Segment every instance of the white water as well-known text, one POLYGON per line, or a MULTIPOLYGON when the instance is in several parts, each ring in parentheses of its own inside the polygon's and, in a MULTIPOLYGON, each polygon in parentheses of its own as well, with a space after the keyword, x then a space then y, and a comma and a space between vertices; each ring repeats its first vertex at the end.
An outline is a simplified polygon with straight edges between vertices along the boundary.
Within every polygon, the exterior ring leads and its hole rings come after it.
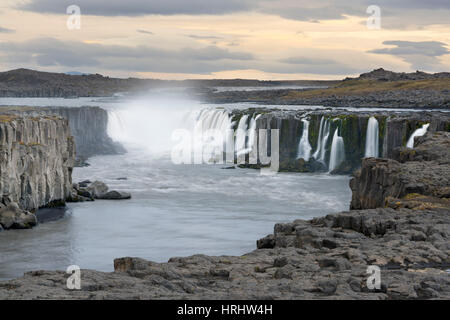
POLYGON ((312 148, 309 142, 309 121, 305 119, 302 119, 303 125, 303 130, 301 138, 298 146, 297 159, 303 158, 305 161, 309 161, 311 154, 311 150, 312 148))
POLYGON ((408 140, 406 146, 406 147, 410 148, 414 148, 414 138, 417 137, 424 136, 427 131, 430 125, 431 124, 425 124, 420 128, 415 130, 408 140))
POLYGON ((329 171, 330 172, 337 168, 345 159, 345 149, 344 142, 343 138, 338 135, 338 128, 336 128, 333 138, 330 156, 329 171))
POLYGON ((319 134, 317 144, 317 148, 313 155, 314 159, 315 159, 325 164, 326 151, 326 147, 330 133, 330 121, 324 117, 323 116, 320 123, 319 134))
POLYGON ((248 115, 243 115, 239 121, 236 131, 235 136, 236 134, 235 143, 235 151, 238 155, 245 154, 246 150, 246 145, 247 127, 248 129, 247 123, 248 119, 248 115))
MULTIPOLYGON (((87 179, 104 181, 113 189, 126 191, 132 194, 131 200, 117 202, 101 200, 90 202, 69 204, 69 212, 65 218, 51 222, 43 223, 30 230, 16 230, 0 232, 0 279, 19 277, 27 270, 64 270, 70 265, 78 265, 84 269, 112 271, 114 257, 135 256, 162 263, 172 256, 184 256, 200 253, 214 255, 241 255, 255 249, 255 240, 273 232, 273 224, 281 222, 287 222, 297 219, 306 219, 347 209, 350 196, 347 176, 333 176, 325 174, 308 174, 282 173, 274 175, 261 175, 258 170, 247 169, 221 170, 223 165, 206 164, 196 165, 174 164, 168 155, 174 143, 171 139, 172 131, 179 128, 194 132, 203 132, 209 128, 225 130, 233 125, 227 111, 222 108, 209 108, 189 100, 152 98, 104 105, 110 114, 109 133, 114 139, 122 142, 129 153, 122 155, 99 156, 88 159, 90 167, 74 168, 73 181, 78 182, 87 179)), ((247 148, 252 146, 251 130, 247 142, 241 138, 247 148)), ((248 119, 250 130, 257 119, 255 115, 254 120, 248 119)), ((24 105, 23 100, 17 99, 17 105, 24 105)))
POLYGON ((365 156, 366 158, 371 157, 378 157, 379 155, 379 125, 378 120, 374 117, 370 117, 368 121, 368 123, 366 135, 365 156))
POLYGON ((321 149, 322 140, 323 132, 323 123, 324 125, 325 118, 323 115, 320 122, 319 131, 319 133, 317 142, 317 146, 316 150, 313 154, 313 158, 317 160, 319 156, 321 149))

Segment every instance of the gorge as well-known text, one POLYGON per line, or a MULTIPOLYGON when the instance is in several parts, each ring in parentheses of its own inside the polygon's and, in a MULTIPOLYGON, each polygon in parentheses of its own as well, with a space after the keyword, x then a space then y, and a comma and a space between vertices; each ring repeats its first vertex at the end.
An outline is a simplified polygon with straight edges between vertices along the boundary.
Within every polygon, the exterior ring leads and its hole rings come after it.
MULTIPOLYGON (((160 263, 175 255, 184 256, 201 252, 213 255, 226 253, 227 258, 172 258, 171 262, 180 261, 181 265, 195 264, 211 270, 209 274, 227 288, 235 279, 239 282, 254 281, 242 274, 253 274, 248 265, 242 265, 237 255, 251 251, 253 240, 270 232, 267 227, 276 223, 318 217, 347 209, 350 199, 347 175, 360 168, 351 184, 353 195, 351 215, 361 215, 364 219, 379 215, 390 222, 397 214, 436 206, 445 211, 446 181, 428 189, 429 180, 416 181, 400 168, 417 168, 417 161, 434 161, 435 165, 425 174, 448 176, 439 151, 434 156, 430 149, 441 150, 447 136, 421 141, 422 137, 450 131, 447 112, 393 111, 379 110, 363 111, 308 107, 288 108, 263 107, 256 105, 206 105, 174 102, 172 111, 160 112, 156 103, 139 105, 131 101, 120 106, 104 104, 100 107, 45 107, 41 108, 9 107, 9 114, 20 111, 18 118, 44 119, 50 117, 66 120, 77 149, 82 150, 91 166, 73 169, 73 182, 89 179, 105 181, 109 186, 130 192, 134 198, 125 204, 102 202, 68 204, 69 213, 60 220, 39 225, 31 234, 24 236, 17 231, 3 231, 0 251, 6 253, 0 262, 1 278, 5 280, 18 277, 17 273, 34 269, 20 264, 20 256, 27 255, 39 269, 62 269, 73 262, 102 272, 83 271, 85 284, 101 283, 111 276, 121 283, 112 291, 97 290, 94 296, 121 297, 137 296, 121 287, 126 283, 141 286, 130 274, 141 273, 155 281, 154 291, 143 287, 141 297, 160 295, 175 298, 187 294, 160 288, 151 270, 161 275, 159 268, 173 268, 160 263), (173 165, 165 155, 170 149, 170 135, 175 128, 185 128, 205 135, 211 128, 223 132, 233 130, 232 140, 236 153, 250 161, 251 152, 260 138, 254 131, 261 129, 280 129, 280 173, 275 178, 261 176, 258 171, 245 168, 261 168, 260 164, 243 164, 232 170, 221 170, 220 156, 211 163, 208 157, 201 166, 173 165), (48 254, 33 255, 31 242, 53 243, 70 244, 47 247, 48 254), (131 258, 117 260, 114 273, 110 274, 113 258, 130 255, 158 261, 152 262, 131 258), (380 194, 376 186, 385 183, 387 194, 380 194), (396 172, 391 181, 385 176, 385 172, 396 172), (221 263, 230 260, 232 272, 221 263), (406 147, 411 140, 415 142, 414 149, 406 147), (8 245, 22 248, 15 253, 8 245), (147 230, 161 230, 149 236, 147 230), (174 230, 184 230, 173 238, 174 230), (175 227, 181 220, 183 229, 175 227), (371 158, 377 155, 389 160, 371 158), (117 143, 126 147, 126 153, 117 143), (390 209, 384 209, 387 202, 390 209)), ((290 262, 300 241, 310 241, 311 235, 303 235, 292 243, 295 236, 289 227, 257 242, 259 250, 255 256, 250 253, 250 265, 261 262, 256 273, 269 288, 273 278, 274 285, 285 279, 299 279, 305 271, 296 261, 290 262), (280 251, 279 261, 271 262, 274 252, 280 251)), ((362 278, 362 268, 361 273, 349 282, 351 290, 338 288, 347 280, 326 281, 320 270, 315 270, 316 276, 301 285, 303 291, 298 291, 291 285, 280 293, 268 294, 266 285, 257 294, 246 290, 245 297, 325 297, 329 296, 399 298, 404 297, 443 297, 447 289, 407 289, 396 295, 385 290, 375 295, 354 284, 362 278)), ((342 269, 342 277, 349 277, 347 262, 324 256, 322 261, 317 250, 333 250, 337 240, 326 231, 324 237, 302 246, 306 269, 316 258, 324 272, 342 269)), ((64 279, 64 273, 37 272, 27 274, 25 282, 46 278, 64 279)), ((437 253, 442 263, 424 263, 434 270, 445 270, 447 258, 444 253, 437 253)), ((41 297, 67 297, 65 293, 51 292, 40 286, 41 297)), ((433 224, 440 215, 426 213, 420 224, 433 224)), ((204 147, 222 147, 224 142, 207 139, 204 147)), ((177 283, 186 288, 196 280, 182 278, 177 283)), ((361 231, 350 229, 336 221, 337 228, 343 228, 343 233, 361 231)), ((33 297, 36 293, 24 293, 18 289, 16 297, 33 297)), ((28 290, 19 278, 17 288, 28 290)), ((308 222, 308 228, 314 233, 315 222, 308 222)), ((207 295, 212 293, 200 285, 200 291, 207 295)), ((413 253, 419 262, 423 253, 413 253)), ((229 293, 243 288, 237 284, 229 293)), ((359 235, 352 235, 356 239, 367 241, 359 235)), ((448 237, 444 228, 440 237, 448 237)), ((412 235, 414 230, 406 229, 405 233, 412 235)), ((435 231, 430 239, 438 239, 435 231)), ((78 292, 80 298, 85 297, 83 291, 78 292)), ((328 220, 319 220, 324 227, 328 220)), ((219 292, 216 297, 228 296, 219 292)), ((403 279, 411 279, 409 272, 403 279)), ((367 228, 375 228, 368 223, 367 228)))

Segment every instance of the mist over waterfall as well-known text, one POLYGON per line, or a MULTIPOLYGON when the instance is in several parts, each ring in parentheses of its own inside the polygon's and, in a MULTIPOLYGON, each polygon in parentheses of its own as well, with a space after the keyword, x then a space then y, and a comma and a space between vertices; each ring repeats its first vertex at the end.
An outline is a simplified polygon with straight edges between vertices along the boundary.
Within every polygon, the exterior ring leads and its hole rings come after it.
POLYGON ((410 148, 414 148, 414 138, 417 137, 424 136, 427 131, 430 125, 429 122, 428 124, 424 124, 421 128, 415 130, 408 140, 406 146, 406 147, 410 148))
POLYGON ((368 121, 368 124, 366 134, 365 156, 366 158, 371 157, 378 157, 379 155, 379 125, 378 120, 374 117, 370 117, 368 121))
POLYGON ((330 133, 330 121, 324 117, 322 117, 321 120, 319 130, 319 134, 317 144, 317 148, 313 155, 313 158, 325 164, 326 151, 326 147, 330 133))
POLYGON ((309 142, 309 121, 305 119, 302 119, 303 126, 303 130, 301 138, 298 146, 297 159, 303 158, 305 161, 309 161, 311 154, 311 150, 312 148, 309 142))
POLYGON ((329 171, 330 172, 331 172, 337 168, 345 159, 345 150, 344 141, 342 137, 338 135, 338 129, 340 128, 336 128, 333 138, 332 143, 330 156, 329 171))
MULTIPOLYGON (((152 96, 150 97, 143 97, 125 101, 120 106, 116 106, 108 109, 108 134, 114 140, 123 144, 125 148, 136 147, 148 154, 159 156, 169 154, 176 142, 172 140, 172 135, 175 130, 184 129, 193 132, 201 111, 204 107, 198 103, 189 99, 161 98, 152 96)), ((220 114, 218 113, 215 118, 210 117, 202 119, 205 126, 212 125, 215 121, 219 121, 220 114)))

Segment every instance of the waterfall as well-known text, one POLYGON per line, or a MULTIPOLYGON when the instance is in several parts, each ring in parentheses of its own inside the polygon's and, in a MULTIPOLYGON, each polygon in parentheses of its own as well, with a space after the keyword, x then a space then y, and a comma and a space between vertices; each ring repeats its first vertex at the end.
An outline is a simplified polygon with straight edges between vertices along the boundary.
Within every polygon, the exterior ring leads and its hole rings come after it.
POLYGON ((323 134, 323 126, 325 118, 324 115, 321 119, 319 129, 319 134, 317 142, 317 146, 316 150, 313 155, 313 158, 317 160, 319 156, 321 149, 322 140, 323 134))
POLYGON ((243 153, 245 153, 247 129, 247 125, 248 115, 243 115, 240 120, 235 134, 236 135, 235 146, 235 152, 239 155, 243 153))
POLYGON ((247 145, 246 152, 249 153, 253 150, 255 142, 256 128, 256 122, 261 115, 253 115, 253 116, 250 121, 250 125, 248 131, 248 140, 247 145))
POLYGON ((227 134, 227 130, 231 129, 232 125, 228 111, 221 109, 216 109, 206 108, 208 109, 203 109, 199 112, 195 122, 193 131, 195 140, 194 143, 195 152, 199 154, 206 150, 211 152, 211 158, 215 154, 220 152, 223 148, 224 141, 222 140, 228 138, 227 134), (222 139, 218 139, 214 134, 214 129, 223 134, 222 139))
POLYGON ((414 138, 417 137, 424 136, 427 131, 430 125, 429 122, 428 124, 424 124, 421 128, 415 130, 408 140, 407 144, 406 145, 407 148, 414 148, 414 138))
POLYGON ((114 140, 115 141, 121 141, 121 140, 124 135, 124 126, 121 118, 119 113, 113 110, 109 110, 108 113, 108 117, 107 130, 108 136, 114 140))
POLYGON ((305 119, 302 119, 303 125, 303 130, 301 138, 298 146, 297 159, 303 158, 305 161, 309 161, 311 153, 312 148, 309 142, 309 121, 305 119))
POLYGON ((371 157, 378 157, 379 155, 379 126, 378 122, 376 118, 372 116, 372 117, 369 118, 368 123, 366 135, 365 156, 366 158, 371 157))
POLYGON ((329 168, 329 172, 331 172, 337 168, 345 159, 345 149, 344 142, 343 138, 338 135, 338 128, 336 128, 333 138, 332 143, 330 158, 329 168))
POLYGON ((330 132, 330 121, 324 117, 322 117, 320 124, 318 140, 317 141, 317 148, 313 155, 313 158, 325 164, 326 148, 330 132))
POLYGON ((324 132, 325 132, 321 146, 321 149, 319 157, 319 161, 320 161, 325 164, 326 151, 326 147, 330 134, 330 120, 327 119, 325 123, 324 132))

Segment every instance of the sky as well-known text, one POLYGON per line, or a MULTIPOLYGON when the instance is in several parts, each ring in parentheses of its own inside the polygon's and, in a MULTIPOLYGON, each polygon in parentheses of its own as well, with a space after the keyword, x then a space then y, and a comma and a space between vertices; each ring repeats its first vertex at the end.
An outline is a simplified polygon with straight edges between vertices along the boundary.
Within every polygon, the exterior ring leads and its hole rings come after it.
POLYGON ((450 0, 444 0, 237 0, 0 0, 0 72, 21 67, 52 72, 76 71, 124 78, 131 77, 169 79, 185 79, 238 78, 272 80, 313 79, 341 79, 379 68, 401 72, 425 71, 434 72, 450 71, 450 0), (80 14, 72 9, 73 4, 80 9, 80 14))

